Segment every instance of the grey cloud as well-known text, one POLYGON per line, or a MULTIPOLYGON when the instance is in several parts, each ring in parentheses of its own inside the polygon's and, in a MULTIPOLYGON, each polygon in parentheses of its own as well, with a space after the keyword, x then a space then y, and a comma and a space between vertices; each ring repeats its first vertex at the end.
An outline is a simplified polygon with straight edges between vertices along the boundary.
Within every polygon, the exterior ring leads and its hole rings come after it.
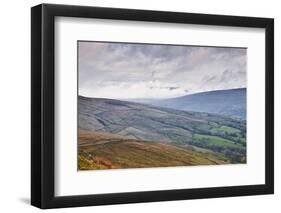
POLYGON ((207 47, 185 46, 161 45, 133 44, 121 43, 79 42, 79 93, 86 96, 97 97, 120 98, 157 98, 174 97, 191 93, 217 89, 226 89, 242 87, 246 87, 246 70, 247 50, 240 48, 225 48, 207 47))

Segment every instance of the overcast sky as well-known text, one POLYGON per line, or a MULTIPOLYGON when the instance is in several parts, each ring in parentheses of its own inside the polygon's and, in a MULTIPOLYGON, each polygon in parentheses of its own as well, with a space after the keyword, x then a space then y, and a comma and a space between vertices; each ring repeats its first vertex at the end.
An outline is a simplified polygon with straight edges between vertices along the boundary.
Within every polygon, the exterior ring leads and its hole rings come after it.
POLYGON ((199 92, 224 89, 246 87, 246 70, 247 50, 242 48, 223 48, 207 47, 185 46, 159 45, 115 43, 88 42, 78 42, 79 95, 90 97, 111 98, 117 99, 156 98, 167 98, 176 97, 199 92))

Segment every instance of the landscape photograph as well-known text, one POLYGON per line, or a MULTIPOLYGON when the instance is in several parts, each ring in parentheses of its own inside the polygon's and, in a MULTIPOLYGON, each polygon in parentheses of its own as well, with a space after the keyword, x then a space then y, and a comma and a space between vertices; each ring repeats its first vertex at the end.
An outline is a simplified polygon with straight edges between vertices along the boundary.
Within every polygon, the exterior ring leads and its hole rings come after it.
POLYGON ((237 47, 223 47, 155 44, 82 41, 77 41, 78 53, 78 92, 77 161, 78 171, 91 170, 190 166, 207 166, 237 164, 247 164, 247 102, 247 48, 237 47))

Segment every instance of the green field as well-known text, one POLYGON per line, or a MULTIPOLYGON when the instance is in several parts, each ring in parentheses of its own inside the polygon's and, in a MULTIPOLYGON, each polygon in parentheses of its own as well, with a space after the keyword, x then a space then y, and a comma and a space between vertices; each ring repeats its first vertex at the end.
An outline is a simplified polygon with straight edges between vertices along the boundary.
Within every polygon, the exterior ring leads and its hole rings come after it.
POLYGON ((204 142, 212 146, 213 145, 221 146, 225 147, 236 148, 241 148, 241 145, 234 142, 230 140, 226 139, 216 136, 207 135, 195 134, 194 136, 194 140, 204 142))
POLYGON ((232 163, 245 163, 246 161, 246 156, 245 158, 246 152, 246 148, 244 144, 240 143, 227 139, 218 136, 199 134, 194 134, 192 144, 207 149, 212 150, 213 152, 222 154, 228 158, 231 162, 232 163))
POLYGON ((231 134, 235 134, 239 133, 238 134, 242 132, 238 129, 228 126, 221 126, 219 127, 215 127, 210 130, 210 131, 214 133, 221 132, 225 132, 231 134))

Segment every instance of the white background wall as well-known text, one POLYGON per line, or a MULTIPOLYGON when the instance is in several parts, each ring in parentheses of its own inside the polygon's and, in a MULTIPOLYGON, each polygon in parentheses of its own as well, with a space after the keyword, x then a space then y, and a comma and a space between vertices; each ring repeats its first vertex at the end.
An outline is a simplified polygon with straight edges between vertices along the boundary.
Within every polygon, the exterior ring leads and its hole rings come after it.
MULTIPOLYGON (((1 56, 0 71, 1 75, 0 82, 0 123, 1 127, 0 142, 0 166, 1 171, 0 178, 0 212, 38 212, 39 210, 29 205, 30 189, 30 7, 43 2, 35 0, 23 1, 1 1, 1 14, 0 52, 1 56)), ((159 1, 145 0, 121 0, 117 1, 111 0, 104 1, 84 0, 77 1, 71 0, 55 0, 51 1, 45 0, 44 3, 71 4, 76 4, 98 6, 133 8, 139 9, 162 10, 202 13, 234 15, 269 17, 275 18, 275 107, 275 163, 275 195, 241 197, 231 198, 206 199, 187 201, 160 202, 156 203, 118 205, 49 210, 53 212, 90 212, 94 211, 101 212, 184 212, 236 212, 278 212, 281 207, 281 170, 280 166, 281 158, 280 132, 281 124, 280 116, 281 110, 281 99, 280 95, 281 85, 280 63, 278 59, 281 52, 280 40, 281 36, 281 17, 279 1, 268 0, 264 1, 236 0, 229 1, 221 0, 196 0, 192 1, 182 0, 159 1)))

